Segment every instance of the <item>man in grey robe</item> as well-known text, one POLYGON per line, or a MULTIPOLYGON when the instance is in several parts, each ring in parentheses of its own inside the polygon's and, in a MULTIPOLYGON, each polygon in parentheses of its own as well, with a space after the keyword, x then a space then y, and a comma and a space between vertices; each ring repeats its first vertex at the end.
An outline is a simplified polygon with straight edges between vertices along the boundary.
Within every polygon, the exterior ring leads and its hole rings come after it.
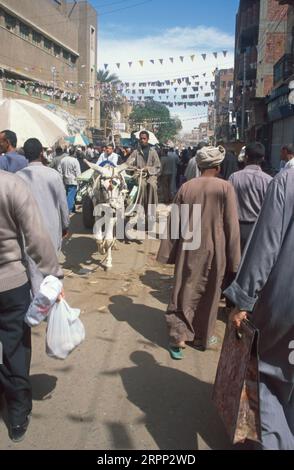
POLYGON ((279 174, 271 183, 268 189, 262 209, 245 251, 237 276, 231 286, 225 291, 225 295, 237 306, 232 315, 232 320, 238 329, 242 320, 249 317, 260 332, 259 356, 260 378, 260 398, 262 429, 262 445, 264 449, 279 450, 294 450, 294 362, 293 358, 294 324, 294 292, 293 287, 294 267, 294 167, 279 174))
MULTIPOLYGON (((29 186, 38 205, 43 218, 44 226, 47 230, 49 234, 57 255, 61 251, 62 239, 68 234, 69 220, 69 214, 65 190, 61 177, 58 172, 43 165, 42 160, 43 151, 42 144, 36 139, 28 139, 24 145, 24 150, 26 157, 29 162, 29 166, 18 172, 18 176, 22 178, 29 186)), ((36 294, 39 290, 40 285, 44 278, 42 274, 37 268, 36 264, 31 258, 27 257, 28 269, 31 282, 32 293, 36 294)))
MULTIPOLYGON (((140 134, 140 141, 138 147, 138 149, 133 152, 127 162, 129 166, 132 166, 147 172, 148 176, 147 178, 142 180, 141 196, 140 197, 139 204, 144 207, 146 217, 148 214, 148 209, 150 206, 155 207, 158 205, 158 192, 157 188, 158 182, 158 178, 161 172, 161 163, 158 154, 155 149, 150 146, 149 141, 149 133, 143 130, 140 134)), ((153 217, 155 214, 151 213, 153 217)))
POLYGON ((217 177, 220 171, 220 166, 225 154, 225 148, 205 147, 197 153, 197 163, 202 172, 202 176, 183 185, 176 196, 174 203, 180 209, 186 205, 189 210, 189 224, 191 232, 195 238, 195 233, 201 229, 201 236, 200 245, 185 247, 184 217, 180 216, 181 235, 178 239, 172 236, 172 229, 175 225, 171 216, 169 220, 168 238, 162 241, 157 258, 159 262, 167 264, 175 264, 175 274, 174 285, 166 316, 170 340, 169 350, 173 359, 183 359, 182 351, 185 347, 185 342, 194 342, 195 346, 202 351, 216 343, 217 339, 214 334, 223 281, 225 274, 232 274, 237 272, 240 260, 240 238, 236 200, 233 187, 227 182, 217 177), (194 215, 194 208, 197 204, 201 211, 201 222, 194 215))

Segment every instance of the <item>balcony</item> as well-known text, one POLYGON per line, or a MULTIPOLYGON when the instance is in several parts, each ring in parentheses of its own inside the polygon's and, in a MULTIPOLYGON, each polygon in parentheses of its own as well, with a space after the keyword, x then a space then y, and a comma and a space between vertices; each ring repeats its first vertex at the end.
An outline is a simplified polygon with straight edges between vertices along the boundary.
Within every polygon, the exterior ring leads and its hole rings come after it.
POLYGON ((292 54, 285 54, 274 66, 274 86, 277 86, 282 84, 283 83, 294 74, 294 59, 292 54))

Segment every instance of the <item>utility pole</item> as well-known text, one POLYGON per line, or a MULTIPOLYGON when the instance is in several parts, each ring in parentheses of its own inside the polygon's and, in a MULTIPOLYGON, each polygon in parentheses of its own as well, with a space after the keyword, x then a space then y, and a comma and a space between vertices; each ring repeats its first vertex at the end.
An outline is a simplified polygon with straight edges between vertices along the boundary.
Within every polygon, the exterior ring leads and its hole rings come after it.
POLYGON ((241 138, 244 143, 245 141, 245 126, 246 106, 246 50, 244 50, 244 54, 243 71, 243 78, 242 97, 242 108, 241 127, 241 138))

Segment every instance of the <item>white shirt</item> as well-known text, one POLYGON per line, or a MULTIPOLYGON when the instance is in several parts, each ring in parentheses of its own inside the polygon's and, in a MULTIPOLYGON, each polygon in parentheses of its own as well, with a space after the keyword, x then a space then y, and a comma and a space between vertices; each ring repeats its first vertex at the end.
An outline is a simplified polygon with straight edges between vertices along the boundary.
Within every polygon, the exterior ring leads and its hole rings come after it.
POLYGON ((284 168, 284 170, 291 169, 289 168, 294 168, 294 158, 293 158, 287 162, 284 168))
POLYGON ((118 165, 118 161, 119 157, 116 153, 112 153, 109 157, 106 153, 102 153, 99 158, 97 164, 100 165, 106 161, 108 161, 115 165, 116 166, 118 165))

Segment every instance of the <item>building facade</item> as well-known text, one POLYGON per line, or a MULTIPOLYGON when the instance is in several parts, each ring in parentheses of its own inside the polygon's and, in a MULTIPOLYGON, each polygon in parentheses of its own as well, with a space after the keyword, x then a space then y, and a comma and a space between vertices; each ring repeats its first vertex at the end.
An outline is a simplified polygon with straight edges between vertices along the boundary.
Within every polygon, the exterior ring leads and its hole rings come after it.
POLYGON ((237 128, 237 133, 240 139, 246 142, 254 140, 262 140, 266 146, 269 155, 270 152, 271 129, 267 117, 266 97, 270 94, 273 87, 273 71, 274 65, 285 52, 287 45, 287 16, 288 6, 280 4, 277 0, 240 0, 236 23, 235 75, 234 80, 234 106, 236 114, 237 128))
POLYGON ((216 141, 228 142, 236 136, 232 134, 232 120, 233 102, 232 98, 234 78, 234 68, 228 69, 215 70, 215 90, 214 113, 214 133, 216 141))
POLYGON ((99 91, 96 87, 97 55, 97 12, 87 1, 45 0, 0 0, 0 96, 26 99, 41 104, 56 105, 81 119, 88 128, 100 128, 100 119, 99 91))

